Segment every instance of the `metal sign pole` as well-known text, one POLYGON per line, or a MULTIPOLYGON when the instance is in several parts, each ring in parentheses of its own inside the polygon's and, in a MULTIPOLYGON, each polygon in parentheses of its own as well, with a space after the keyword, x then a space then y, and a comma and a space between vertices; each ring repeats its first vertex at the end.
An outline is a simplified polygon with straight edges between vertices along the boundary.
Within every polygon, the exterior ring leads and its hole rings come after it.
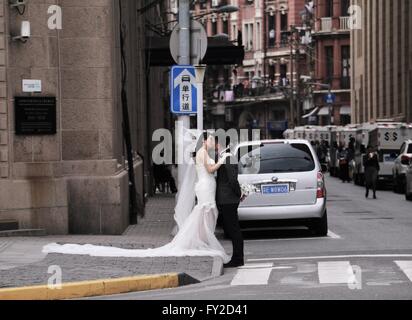
MULTIPOLYGON (((190 60, 190 50, 191 46, 190 31, 190 0, 179 0, 179 12, 178 10, 180 30, 179 35, 179 54, 178 61, 179 65, 189 65, 191 61, 190 60)), ((181 132, 183 135, 178 137, 178 148, 180 147, 183 152, 178 152, 182 155, 185 149, 184 137, 184 129, 190 129, 190 117, 187 115, 183 115, 178 117, 178 121, 182 123, 183 127, 183 132, 181 132)), ((185 157, 183 155, 183 162, 179 162, 178 173, 178 187, 181 191, 181 187, 186 170, 185 157)))

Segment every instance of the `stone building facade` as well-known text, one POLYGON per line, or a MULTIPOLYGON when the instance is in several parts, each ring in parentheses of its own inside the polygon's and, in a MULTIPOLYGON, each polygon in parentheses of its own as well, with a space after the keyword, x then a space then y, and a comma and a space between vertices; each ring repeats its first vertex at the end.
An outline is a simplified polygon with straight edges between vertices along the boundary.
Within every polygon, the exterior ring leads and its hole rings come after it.
POLYGON ((352 121, 356 123, 371 122, 381 120, 412 122, 412 7, 412 3, 408 0, 395 0, 391 1, 373 0, 353 0, 353 4, 359 6, 359 17, 361 21, 360 29, 353 30, 351 34, 352 58, 352 121))
POLYGON ((142 204, 145 191, 144 177, 150 171, 151 125, 163 126, 155 120, 165 116, 162 97, 166 89, 158 83, 164 81, 164 72, 155 70, 150 73, 145 62, 145 20, 149 14, 154 22, 161 11, 151 10, 139 14, 138 9, 149 1, 122 0, 122 21, 120 21, 119 0, 28 0, 25 8, 10 7, 8 0, 0 0, 0 221, 17 220, 20 229, 44 229, 50 234, 78 233, 83 234, 121 234, 129 224, 129 185, 122 128, 123 121, 120 94, 121 89, 120 22, 125 30, 126 66, 128 70, 127 88, 138 197, 142 204), (15 97, 56 97, 57 133, 48 135, 17 135, 15 128, 15 97), (63 25, 61 30, 48 29, 49 9, 50 5, 59 5, 62 10, 63 25), (25 93, 22 89, 22 79, 42 80, 42 93, 25 93), (29 21, 31 25, 31 37, 25 43, 11 39, 19 32, 22 21, 29 21), (156 94, 147 94, 154 89, 156 94))

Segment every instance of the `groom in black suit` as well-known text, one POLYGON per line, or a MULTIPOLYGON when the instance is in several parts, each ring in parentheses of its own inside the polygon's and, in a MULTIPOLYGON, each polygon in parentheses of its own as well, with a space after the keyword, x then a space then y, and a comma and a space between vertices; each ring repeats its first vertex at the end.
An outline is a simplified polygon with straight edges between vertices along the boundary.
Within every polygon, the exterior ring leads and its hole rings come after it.
MULTIPOLYGON (((225 164, 221 166, 217 173, 216 203, 221 216, 225 233, 232 241, 233 249, 233 255, 231 261, 223 266, 226 268, 235 268, 244 265, 244 242, 239 223, 238 212, 238 208, 241 201, 242 194, 238 179, 238 167, 236 159, 232 156, 227 158, 225 164)), ((218 156, 223 150, 222 146, 219 142, 216 136, 216 149, 218 156)), ((229 141, 225 141, 228 148, 228 144, 229 141)))

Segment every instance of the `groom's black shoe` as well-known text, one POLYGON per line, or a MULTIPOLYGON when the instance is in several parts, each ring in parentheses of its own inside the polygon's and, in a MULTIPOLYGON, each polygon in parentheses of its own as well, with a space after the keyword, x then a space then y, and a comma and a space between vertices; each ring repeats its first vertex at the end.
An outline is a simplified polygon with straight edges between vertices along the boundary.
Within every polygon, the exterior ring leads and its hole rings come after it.
POLYGON ((244 262, 242 261, 230 261, 229 263, 225 264, 224 263, 224 268, 235 268, 239 267, 244 266, 244 262))

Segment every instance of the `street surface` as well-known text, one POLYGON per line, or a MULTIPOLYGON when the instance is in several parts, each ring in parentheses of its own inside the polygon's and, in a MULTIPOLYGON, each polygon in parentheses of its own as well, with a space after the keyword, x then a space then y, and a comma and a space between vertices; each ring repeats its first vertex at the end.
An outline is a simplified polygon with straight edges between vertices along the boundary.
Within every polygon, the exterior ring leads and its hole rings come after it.
MULTIPOLYGON (((194 285, 179 288, 106 297, 102 299, 159 299, 163 300, 176 299, 204 299, 208 300, 247 299, 381 299, 412 299, 412 202, 406 202, 404 196, 395 194, 390 191, 378 191, 378 200, 365 199, 363 188, 327 177, 329 228, 330 232, 328 238, 313 238, 304 228, 291 228, 279 230, 253 230, 245 231, 245 244, 246 266, 238 269, 228 269, 223 276, 194 285)), ((224 241, 225 248, 230 252, 231 248, 229 241, 224 241)))

